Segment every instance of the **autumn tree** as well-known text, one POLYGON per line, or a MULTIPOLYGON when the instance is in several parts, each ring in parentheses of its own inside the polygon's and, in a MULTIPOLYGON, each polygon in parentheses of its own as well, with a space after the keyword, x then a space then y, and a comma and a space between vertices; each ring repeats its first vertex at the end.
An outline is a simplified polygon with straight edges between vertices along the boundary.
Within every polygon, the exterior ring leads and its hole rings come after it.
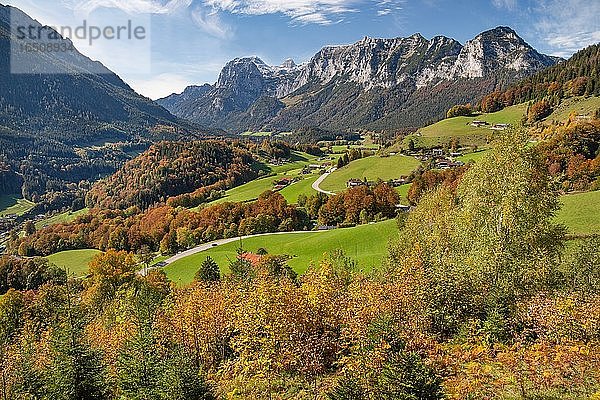
POLYGON ((459 116, 466 116, 471 115, 473 111, 471 105, 469 104, 465 104, 467 105, 456 105, 450 108, 446 114, 446 118, 451 118, 459 116))
POLYGON ((529 107, 528 112, 528 120, 530 123, 539 121, 545 118, 551 114, 553 110, 551 105, 548 101, 544 100, 540 100, 529 107))
POLYGON ((536 149, 529 147, 526 134, 517 132, 507 134, 490 154, 467 171, 455 190, 443 186, 424 196, 405 224, 401 240, 392 252, 392 263, 402 267, 405 259, 417 259, 424 275, 424 293, 428 293, 424 312, 429 315, 431 327, 435 332, 452 335, 467 318, 484 318, 497 312, 505 314, 513 312, 516 301, 528 297, 540 290, 554 287, 560 280, 556 266, 563 242, 564 228, 553 223, 553 216, 559 207, 558 198, 541 157, 536 149))
POLYGON ((568 260, 569 265, 567 271, 567 278, 570 289, 571 288, 590 293, 597 293, 600 289, 600 236, 596 235, 589 238, 583 239, 577 249, 573 260, 568 260))
POLYGON ((22 293, 12 290, 0 297, 0 380, 2 399, 5 400, 9 399, 9 394, 10 388, 9 381, 11 381, 9 362, 10 355, 8 349, 17 336, 22 326, 23 322, 24 297, 22 293))
POLYGON ((28 236, 32 235, 36 232, 36 228, 34 223, 30 220, 28 220, 24 225, 24 229, 23 227, 26 236, 28 236))
POLYGON ((94 304, 100 306, 113 300, 117 292, 121 287, 132 284, 135 278, 137 267, 133 254, 122 251, 109 250, 105 253, 98 254, 90 263, 89 266, 91 277, 86 283, 88 287, 86 295, 89 300, 94 304))

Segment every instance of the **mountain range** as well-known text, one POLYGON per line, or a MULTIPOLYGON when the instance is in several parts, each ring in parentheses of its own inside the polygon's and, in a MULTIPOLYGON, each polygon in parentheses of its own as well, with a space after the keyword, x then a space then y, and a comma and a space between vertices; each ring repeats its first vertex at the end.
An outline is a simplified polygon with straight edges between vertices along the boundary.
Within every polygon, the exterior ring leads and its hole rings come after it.
POLYGON ((150 99, 138 94, 118 76, 99 62, 90 59, 77 51, 72 42, 59 36, 52 28, 46 27, 17 8, 0 5, 0 180, 3 188, 20 189, 26 198, 37 200, 42 195, 53 192, 64 194, 69 184, 95 180, 113 172, 134 155, 146 149, 151 143, 166 139, 201 138, 223 132, 206 128, 177 117, 150 99), (33 44, 46 44, 50 33, 55 32, 53 43, 62 47, 57 51, 21 51, 19 46, 25 42, 18 35, 19 26, 35 31, 44 30, 40 40, 34 40, 33 44))
MULTIPOLYGON (((190 131, 203 130, 179 119, 149 99, 138 94, 114 73, 99 62, 91 60, 77 51, 70 40, 62 38, 54 41, 68 51, 14 51, 23 41, 18 39, 14 27, 19 26, 36 29, 45 27, 15 7, 0 5, 0 123, 5 127, 22 133, 43 134, 47 138, 57 138, 61 143, 72 142, 79 144, 100 141, 110 138, 125 139, 148 134, 157 126, 187 127, 190 131), (14 73, 17 69, 27 73, 14 73)), ((47 35, 43 34, 39 43, 45 43, 47 35)), ((49 27, 43 32, 51 32, 49 27)))
POLYGON ((216 84, 187 87, 182 94, 174 94, 156 102, 176 115, 194 122, 217 127, 233 132, 248 130, 265 130, 286 131, 308 126, 339 130, 359 129, 382 130, 396 130, 418 127, 442 117, 448 108, 455 104, 477 101, 482 96, 559 62, 560 58, 540 54, 508 27, 498 27, 478 35, 464 45, 449 37, 437 36, 429 40, 418 34, 405 38, 381 39, 366 37, 355 44, 324 47, 307 62, 298 66, 290 59, 279 66, 270 66, 257 57, 236 58, 223 67, 216 84))

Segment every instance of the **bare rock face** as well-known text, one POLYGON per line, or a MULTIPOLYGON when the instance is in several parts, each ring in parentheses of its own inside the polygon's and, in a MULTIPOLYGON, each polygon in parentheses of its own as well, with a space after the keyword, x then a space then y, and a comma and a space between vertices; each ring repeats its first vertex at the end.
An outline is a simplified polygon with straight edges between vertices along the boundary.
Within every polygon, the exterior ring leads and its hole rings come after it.
POLYGON ((540 54, 530 46, 511 29, 507 27, 500 27, 484 32, 465 44, 456 62, 452 72, 452 78, 482 78, 503 69, 515 72, 518 76, 522 77, 557 63, 560 59, 540 54))
MULTIPOLYGON (((190 98, 190 91, 181 95, 185 100, 178 100, 171 97, 157 101, 180 117, 234 131, 269 126, 286 130, 306 124, 316 124, 326 128, 365 128, 383 115, 376 107, 383 107, 388 118, 390 113, 401 112, 403 103, 431 88, 453 86, 458 82, 469 81, 476 90, 469 93, 469 84, 461 84, 468 91, 459 99, 473 100, 484 90, 522 78, 557 63, 559 59, 540 54, 508 27, 499 27, 482 33, 464 45, 451 38, 437 36, 429 40, 418 34, 405 38, 382 39, 366 37, 355 44, 324 47, 307 62, 298 66, 291 58, 278 66, 269 66, 257 57, 238 58, 228 63, 223 69, 216 84, 208 91, 196 91, 196 98, 190 98), (338 123, 328 120, 326 115, 319 117, 319 112, 328 112, 332 117, 339 111, 356 112, 357 107, 367 113, 354 123, 338 123), (263 115, 263 120, 254 120, 246 114, 251 108, 253 115, 263 115), (302 114, 303 110, 309 114, 317 119, 306 120, 302 114)), ((402 127, 402 118, 394 118, 395 123, 402 127)), ((458 99, 455 93, 448 96, 448 101, 458 99)), ((429 107, 425 99, 422 106, 429 107)))

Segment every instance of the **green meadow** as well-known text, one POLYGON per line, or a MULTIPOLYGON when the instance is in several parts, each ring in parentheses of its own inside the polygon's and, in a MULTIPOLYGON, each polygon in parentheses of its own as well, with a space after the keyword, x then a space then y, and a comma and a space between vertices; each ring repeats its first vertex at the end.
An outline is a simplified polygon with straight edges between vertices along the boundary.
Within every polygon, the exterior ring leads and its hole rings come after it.
POLYGON ((101 251, 93 249, 85 249, 81 250, 73 250, 56 253, 47 257, 50 262, 62 268, 66 268, 69 274, 78 277, 85 276, 88 272, 88 264, 95 256, 101 253, 101 251))
POLYGON ((322 189, 333 192, 340 192, 346 189, 347 182, 351 179, 365 179, 374 181, 378 179, 387 180, 399 178, 404 175, 408 175, 420 165, 419 161, 412 157, 399 155, 385 157, 373 156, 353 161, 349 165, 337 170, 325 179, 320 186, 322 189))
POLYGON ((556 221, 565 225, 568 229, 568 234, 581 235, 585 235, 600 234, 600 191, 566 195, 561 197, 562 209, 557 213, 556 221))
POLYGON ((264 248, 271 254, 292 256, 288 264, 301 275, 312 265, 317 265, 325 254, 340 249, 357 262, 358 267, 367 270, 379 266, 387 254, 388 241, 395 237, 398 231, 395 220, 388 220, 380 223, 322 232, 313 232, 272 235, 251 238, 217 247, 179 260, 167 266, 165 271, 170 279, 180 284, 185 284, 191 282, 201 263, 209 256, 215 260, 223 271, 227 272, 229 261, 236 258, 236 251, 240 246, 247 251, 255 252, 260 248, 264 248))
POLYGON ((252 181, 226 191, 225 196, 209 204, 217 204, 225 202, 246 202, 255 200, 264 192, 273 189, 273 182, 278 179, 301 177, 303 181, 297 182, 281 191, 282 195, 291 203, 295 203, 300 193, 309 194, 313 192, 311 186, 316 177, 305 177, 300 174, 301 170, 307 165, 312 163, 316 163, 317 157, 299 152, 294 152, 294 156, 290 162, 280 166, 264 166, 264 170, 271 175, 252 181), (311 180, 310 184, 307 180, 311 180))
POLYGON ((0 195, 0 216, 13 215, 17 215, 19 216, 24 214, 33 208, 35 205, 34 203, 28 200, 21 198, 20 195, 0 195))
POLYGON ((87 214, 89 211, 88 207, 74 212, 69 211, 55 215, 41 221, 36 222, 35 227, 39 229, 52 225, 62 223, 68 223, 74 221, 78 217, 87 214))
POLYGON ((593 115, 596 110, 600 108, 600 97, 576 97, 572 98, 563 99, 561 103, 556 107, 551 115, 545 119, 548 121, 563 121, 567 120, 572 112, 574 112, 578 115, 585 115, 589 116, 593 115))

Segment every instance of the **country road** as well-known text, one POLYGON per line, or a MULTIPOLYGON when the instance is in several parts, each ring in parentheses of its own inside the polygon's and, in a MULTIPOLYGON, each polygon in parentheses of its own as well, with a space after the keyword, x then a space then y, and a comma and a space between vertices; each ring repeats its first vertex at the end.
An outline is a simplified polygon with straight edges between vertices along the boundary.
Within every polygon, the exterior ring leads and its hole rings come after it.
POLYGON ((328 195, 335 195, 335 193, 328 191, 326 191, 320 188, 320 184, 331 174, 331 172, 327 172, 322 175, 312 184, 312 188, 317 191, 328 195))
POLYGON ((280 232, 270 233, 251 235, 240 237, 217 240, 212 242, 203 244, 196 247, 177 254, 166 260, 161 263, 161 267, 166 266, 186 257, 206 251, 213 248, 234 242, 251 238, 266 236, 276 235, 291 234, 312 233, 325 232, 323 231, 293 231, 291 232, 280 232))

